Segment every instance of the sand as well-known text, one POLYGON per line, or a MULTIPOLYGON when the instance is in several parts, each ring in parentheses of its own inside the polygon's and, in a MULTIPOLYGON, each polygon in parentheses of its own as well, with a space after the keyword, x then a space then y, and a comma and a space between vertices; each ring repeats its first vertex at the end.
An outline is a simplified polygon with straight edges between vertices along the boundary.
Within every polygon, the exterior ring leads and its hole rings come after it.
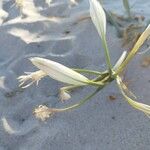
MULTIPOLYGON (((34 85, 26 89, 17 88, 19 84, 16 78, 21 75, 26 71, 36 71, 37 69, 31 63, 28 58, 35 56, 47 58, 61 63, 70 67, 88 68, 98 70, 104 70, 106 66, 102 46, 97 32, 89 17, 89 4, 87 0, 79 0, 75 1, 63 0, 47 0, 46 2, 38 0, 34 4, 33 0, 26 1, 23 7, 21 16, 19 10, 14 4, 14 0, 1 0, 0 3, 0 90, 0 150, 91 150, 150 150, 150 122, 148 117, 144 114, 134 109, 124 100, 117 87, 115 82, 112 83, 103 90, 89 102, 80 108, 73 111, 57 114, 43 122, 36 119, 32 112, 34 108, 42 104, 51 107, 63 107, 67 105, 75 103, 94 89, 88 88, 75 91, 72 95, 72 99, 62 104, 58 97, 58 89, 64 85, 47 77, 41 80, 38 87, 34 85), (115 96, 116 100, 111 101, 108 96, 115 96)), ((137 55, 128 68, 126 74, 126 79, 130 82, 129 87, 137 96, 139 101, 150 104, 149 99, 150 95, 149 91, 150 87, 149 68, 143 68, 140 64, 143 55, 137 55)), ((107 40, 111 53, 112 63, 114 64, 124 50, 121 45, 121 39, 117 38, 115 28, 108 24, 107 27, 107 40)), ((150 1, 132 0, 133 8, 133 13, 146 16, 148 21, 150 1)), ((121 0, 112 1, 106 0, 103 7, 125 15, 121 0)))

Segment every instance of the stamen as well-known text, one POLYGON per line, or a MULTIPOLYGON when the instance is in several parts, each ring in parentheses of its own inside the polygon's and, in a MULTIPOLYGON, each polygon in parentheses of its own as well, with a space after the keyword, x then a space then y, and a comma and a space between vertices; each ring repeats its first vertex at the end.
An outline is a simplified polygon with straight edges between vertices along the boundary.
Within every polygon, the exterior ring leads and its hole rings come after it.
POLYGON ((26 75, 19 76, 17 79, 18 79, 20 83, 19 86, 19 87, 26 88, 30 86, 31 86, 35 81, 37 86, 38 84, 41 79, 47 75, 46 73, 40 70, 39 71, 33 72, 25 72, 26 75), (27 82, 28 81, 32 81, 31 82, 25 85, 24 86, 25 82, 27 82))

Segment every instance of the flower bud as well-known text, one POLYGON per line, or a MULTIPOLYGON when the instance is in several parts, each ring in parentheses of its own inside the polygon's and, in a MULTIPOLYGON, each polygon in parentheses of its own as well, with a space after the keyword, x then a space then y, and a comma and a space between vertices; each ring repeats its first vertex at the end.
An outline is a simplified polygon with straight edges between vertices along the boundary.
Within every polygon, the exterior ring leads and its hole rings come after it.
POLYGON ((44 72, 52 78, 59 81, 73 85, 84 85, 88 84, 89 80, 84 76, 69 68, 61 64, 47 59, 36 57, 30 59, 31 61, 36 67, 44 72))

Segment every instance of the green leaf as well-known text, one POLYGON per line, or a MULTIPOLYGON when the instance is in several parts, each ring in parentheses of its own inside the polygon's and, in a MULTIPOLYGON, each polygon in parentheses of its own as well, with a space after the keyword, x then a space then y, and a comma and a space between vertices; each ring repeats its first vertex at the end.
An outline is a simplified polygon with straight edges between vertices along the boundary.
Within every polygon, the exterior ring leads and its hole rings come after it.
POLYGON ((129 18, 131 17, 130 6, 128 0, 123 0, 123 2, 124 8, 125 8, 129 18))

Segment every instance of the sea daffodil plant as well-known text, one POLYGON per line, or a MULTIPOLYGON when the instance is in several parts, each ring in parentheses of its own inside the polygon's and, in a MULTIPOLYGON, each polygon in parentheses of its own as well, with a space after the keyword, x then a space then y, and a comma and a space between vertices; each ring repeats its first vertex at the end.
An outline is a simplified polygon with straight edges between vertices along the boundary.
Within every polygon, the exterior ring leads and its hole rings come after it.
POLYGON ((106 16, 102 6, 101 5, 97 0, 89 0, 90 2, 90 12, 91 18, 101 38, 105 54, 107 66, 107 70, 103 72, 81 69, 72 69, 65 66, 54 61, 43 58, 36 57, 30 58, 31 61, 39 70, 35 72, 29 73, 26 74, 28 75, 23 75, 18 78, 21 83, 20 84, 21 87, 25 88, 29 86, 35 82, 39 83, 37 82, 42 78, 46 76, 49 76, 54 79, 61 82, 68 84, 68 86, 60 88, 60 97, 61 101, 67 100, 71 98, 70 94, 69 93, 72 89, 87 86, 93 86, 96 88, 94 92, 89 95, 82 100, 75 104, 64 108, 49 108, 46 106, 41 106, 35 109, 34 114, 35 112, 35 116, 43 120, 47 118, 52 114, 57 112, 61 112, 73 109, 78 107, 82 105, 89 100, 102 89, 111 82, 115 80, 116 81, 119 88, 126 101, 132 106, 148 115, 150 115, 150 106, 136 101, 132 99, 132 98, 136 99, 135 95, 130 91, 128 89, 121 79, 120 75, 124 69, 130 61, 135 55, 139 49, 150 35, 150 24, 141 35, 134 46, 133 47, 128 53, 125 50, 114 66, 112 66, 109 51, 107 44, 106 37, 106 16), (92 79, 89 79, 81 74, 79 73, 86 73, 96 75, 96 77, 92 79), (31 82, 25 85, 25 81, 26 82, 30 80, 31 80, 31 82))

